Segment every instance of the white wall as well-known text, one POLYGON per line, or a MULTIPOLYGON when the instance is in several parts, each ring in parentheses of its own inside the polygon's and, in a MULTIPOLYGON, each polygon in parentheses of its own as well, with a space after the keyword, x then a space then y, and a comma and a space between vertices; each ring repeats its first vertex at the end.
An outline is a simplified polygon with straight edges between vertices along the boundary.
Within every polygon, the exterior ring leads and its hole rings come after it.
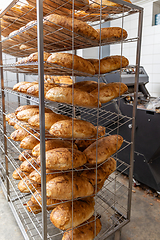
MULTIPOLYGON (((146 85, 151 95, 156 97, 160 96, 160 25, 152 26, 152 21, 155 16, 154 17, 153 8, 153 1, 143 1, 139 2, 134 3, 144 8, 143 30, 142 35, 141 61, 140 65, 144 66, 145 69, 149 76, 149 83, 146 85)), ((126 29, 128 33, 128 38, 137 37, 138 21, 138 14, 134 14, 134 15, 129 16, 124 19, 124 29, 126 29)), ((124 48, 123 55, 126 56, 129 60, 130 64, 135 64, 136 52, 136 43, 126 43, 124 44, 124 48)), ((120 45, 111 45, 110 49, 111 55, 118 54, 120 54, 120 45)), ((122 24, 121 20, 116 20, 111 22, 111 26, 122 26, 122 24)))

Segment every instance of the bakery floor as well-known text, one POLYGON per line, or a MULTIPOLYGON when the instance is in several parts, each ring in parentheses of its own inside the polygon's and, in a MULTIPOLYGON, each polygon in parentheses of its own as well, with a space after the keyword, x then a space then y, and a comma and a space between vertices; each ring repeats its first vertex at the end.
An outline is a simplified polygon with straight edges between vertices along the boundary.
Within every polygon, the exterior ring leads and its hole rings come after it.
MULTIPOLYGON (((121 240, 160 240, 160 196, 155 193, 145 186, 140 185, 140 186, 133 187, 132 194, 132 213, 131 222, 122 228, 121 235, 121 240)), ((2 190, 0 186, 0 240, 22 240, 24 239, 14 217, 6 200, 2 190)), ((123 183, 127 183, 128 179, 126 176, 122 175, 122 179, 123 183)), ((107 240, 118 240, 114 236, 110 236, 107 240)))

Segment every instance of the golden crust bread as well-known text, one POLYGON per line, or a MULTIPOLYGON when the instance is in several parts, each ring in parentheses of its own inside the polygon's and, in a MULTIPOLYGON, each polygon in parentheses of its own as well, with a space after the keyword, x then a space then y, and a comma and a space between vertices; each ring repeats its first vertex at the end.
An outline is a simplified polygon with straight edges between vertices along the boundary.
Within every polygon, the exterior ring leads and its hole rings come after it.
MULTIPOLYGON (((35 115, 38 114, 39 114, 39 109, 37 108, 32 108, 30 109, 26 109, 19 112, 18 112, 16 116, 18 120, 24 121, 28 121, 29 119, 30 118, 35 115)), ((45 108, 45 112, 51 113, 54 112, 50 109, 45 108)))
MULTIPOLYGON (((121 67, 125 67, 129 65, 129 63, 128 59, 123 56, 120 56, 116 55, 114 56, 109 56, 104 58, 100 60, 100 74, 104 74, 112 71, 120 69, 121 67)), ((88 59, 88 61, 89 61, 94 65, 95 69, 95 73, 98 74, 99 74, 99 60, 97 59, 88 59)))
POLYGON ((15 114, 16 116, 18 112, 28 109, 34 108, 38 108, 39 110, 39 106, 37 105, 22 105, 24 106, 20 106, 15 110, 15 114))
MULTIPOLYGON (((11 139, 15 141, 21 141, 27 136, 31 134, 25 130, 26 129, 21 128, 17 130, 16 130, 13 132, 12 133, 10 136, 10 140, 11 139)), ((34 133, 34 130, 30 130, 31 133, 34 133)))
MULTIPOLYGON (((118 4, 107 0, 102 0, 102 7, 106 7, 104 6, 111 7, 120 7, 122 6, 118 4)), ((93 2, 90 6, 90 8, 100 8, 101 4, 101 0, 95 0, 94 3, 93 2)), ((123 0, 130 3, 132 2, 129 0, 123 0)))
MULTIPOLYGON (((37 96, 39 96, 39 86, 40 85, 36 84, 31 86, 27 89, 27 93, 30 94, 37 96)), ((48 90, 54 87, 58 86, 59 85, 55 84, 44 83, 44 96, 45 96, 48 90)))
MULTIPOLYGON (((117 82, 111 82, 113 83, 109 83, 104 86, 100 87, 99 94, 99 98, 101 103, 106 103, 112 100, 113 99, 118 97, 125 93, 128 89, 127 85, 123 84, 125 83, 117 82)), ((94 96, 98 98, 98 91, 96 90, 94 90, 90 93, 94 96)))
POLYGON ((41 206, 39 204, 35 204, 30 200, 29 200, 26 205, 28 211, 33 213, 36 214, 40 213, 42 210, 41 206))
POLYGON ((90 219, 81 226, 72 230, 66 231, 63 236, 62 240, 73 240, 71 239, 78 240, 94 240, 95 238, 95 236, 97 236, 101 230, 101 223, 99 218, 94 219, 96 218, 93 215, 90 219), (96 222, 96 234, 95 231, 95 220, 96 222), (72 237, 73 235, 73 239, 72 237))
POLYGON ((26 161, 24 160, 28 159, 32 157, 32 150, 24 150, 19 156, 19 160, 22 161, 26 161))
POLYGON ((34 134, 34 135, 34 136, 33 137, 32 135, 30 135, 26 137, 22 140, 20 144, 20 148, 27 149, 28 149, 32 150, 40 141, 40 139, 38 141, 38 139, 34 137, 35 136, 38 137, 39 139, 40 137, 40 135, 38 134, 34 134))
MULTIPOLYGON (((80 20, 74 19, 74 27, 73 31, 79 35, 80 35, 88 39, 95 40, 97 40, 98 36, 98 34, 96 30, 91 26, 87 24, 87 23, 80 20)), ((54 24, 58 25, 67 29, 71 31, 72 31, 72 24, 73 26, 72 18, 70 17, 54 14, 52 14, 44 18, 49 21, 44 21, 44 26, 45 24, 54 27, 54 24)))
MULTIPOLYGON (((110 41, 108 42, 117 41, 123 40, 127 38, 127 31, 119 27, 109 27, 107 28, 101 28, 101 41, 106 41, 104 42, 110 41)), ((99 34, 99 41, 100 39, 100 29, 96 29, 96 30, 99 34)))
POLYGON ((24 178, 22 179, 24 180, 20 180, 18 184, 18 188, 21 192, 26 193, 30 193, 30 191, 34 192, 38 189, 40 189, 41 185, 36 183, 35 183, 26 177, 24 178))
POLYGON ((37 82, 27 83, 24 82, 24 84, 18 87, 17 91, 25 93, 27 93, 27 89, 32 86, 37 85, 39 84, 37 82))
POLYGON ((54 79, 55 83, 56 83, 69 85, 73 83, 73 81, 70 76, 59 76, 55 77, 55 81, 54 79))
MULTIPOLYGON (((32 171, 28 177, 28 178, 34 182, 37 182, 35 183, 41 184, 41 171, 39 167, 38 172, 36 170, 32 171)), ((60 176, 58 175, 62 174, 57 171, 55 171, 55 172, 48 169, 46 169, 46 182, 47 182, 54 178, 55 177, 60 176)))
MULTIPOLYGON (((37 52, 30 54, 27 61, 25 62, 38 62, 38 52, 37 52)), ((52 54, 45 52, 44 52, 43 59, 44 57, 44 61, 48 60, 46 59, 52 54)))
POLYGON ((96 129, 94 125, 89 122, 82 120, 74 119, 73 122, 73 134, 72 131, 72 119, 70 120, 63 120, 56 123, 52 125, 49 132, 55 136, 55 137, 68 138, 72 138, 78 139, 76 138, 85 139, 90 138, 96 135, 96 129))
MULTIPOLYGON (((73 97, 72 94, 72 88, 64 87, 57 87, 50 89, 46 94, 46 99, 57 102, 63 103, 72 104, 73 97)), ((98 107, 98 100, 97 98, 92 96, 90 93, 83 91, 79 89, 74 89, 74 105, 79 106, 91 108, 95 108, 98 107)), ((99 101, 99 107, 101 107, 101 103, 99 101)))
MULTIPOLYGON (((56 170, 65 170, 72 169, 72 167, 73 165, 73 168, 77 168, 83 165, 87 162, 87 158, 86 158, 85 154, 76 149, 68 148, 58 148, 47 151, 46 152, 46 167, 47 169, 56 170), (72 153, 73 150, 73 155, 72 153)), ((37 163, 40 164, 40 155, 37 159, 37 163)))
MULTIPOLYGON (((70 117, 63 115, 52 112, 53 113, 45 113, 45 129, 49 130, 52 125, 57 122, 61 120, 65 120, 70 119, 70 117)), ((33 116, 28 120, 28 123, 32 126, 39 128, 40 127, 39 114, 37 114, 33 116)))
POLYGON ((19 168, 15 169, 15 170, 12 175, 12 177, 16 180, 20 180, 25 177, 29 175, 29 173, 27 172, 22 171, 20 168, 19 168))
POLYGON ((62 230, 66 230, 72 227, 75 227, 81 224, 86 221, 93 215, 94 211, 94 199, 90 197, 91 198, 87 198, 80 200, 74 201, 73 204, 73 220, 72 219, 72 202, 67 202, 60 204, 52 211, 50 215, 50 219, 53 224, 53 225, 62 230), (73 226, 72 223, 72 221, 73 222, 73 226))
POLYGON ((68 53, 53 53, 47 60, 48 63, 51 63, 59 65, 63 67, 65 67, 70 69, 74 68, 73 69, 78 71, 87 73, 93 75, 95 74, 95 69, 91 62, 83 58, 76 55, 75 55, 68 53), (74 59, 74 65, 73 62, 73 57, 74 59))
MULTIPOLYGON (((75 89, 80 89, 82 91, 87 91, 85 92, 91 93, 93 90, 98 89, 98 83, 94 81, 82 81, 80 82, 74 83, 73 85, 75 89)), ((106 85, 106 84, 101 82, 99 85, 100 87, 106 85)))
MULTIPOLYGON (((50 180, 46 185, 46 195, 51 198, 59 200, 71 200, 72 198, 72 173, 67 173, 50 180)), ((84 197, 89 196, 94 193, 94 189, 91 183, 85 178, 80 177, 76 172, 74 172, 73 181, 73 199, 75 199, 79 197, 84 197)))
POLYGON ((121 146, 123 142, 123 138, 119 135, 109 135, 111 136, 104 137, 98 140, 98 144, 97 142, 92 143, 89 147, 84 150, 84 152, 86 155, 88 159, 88 163, 94 165, 92 164, 96 164, 96 148, 97 150, 97 164, 99 164, 103 162, 107 159, 113 154, 117 151, 118 151, 121 146))
POLYGON ((36 167, 37 170, 39 167, 39 166, 36 161, 36 158, 30 158, 28 159, 24 161, 23 160, 23 164, 22 162, 20 166, 21 171, 30 173, 34 171, 36 167))
MULTIPOLYGON (((42 204, 41 190, 38 190, 32 195, 31 200, 36 206, 38 203, 42 204)), ((52 210, 55 206, 56 208, 57 203, 60 203, 61 201, 53 199, 46 197, 46 203, 48 206, 47 209, 49 210, 51 209, 48 209, 48 207, 52 207, 52 210)))
MULTIPOLYGON (((70 141, 58 139, 51 139, 53 140, 49 140, 45 141, 45 150, 48 151, 52 149, 59 148, 71 148, 72 146, 72 142, 70 141)), ((38 144, 33 148, 32 153, 33 156, 38 157, 40 154, 40 143, 38 144)), ((73 148, 76 149, 77 149, 77 145, 73 143, 73 148)))
POLYGON ((17 91, 20 86, 23 85, 25 84, 23 83, 29 84, 27 83, 31 83, 29 82, 20 82, 18 83, 13 86, 13 90, 17 91))

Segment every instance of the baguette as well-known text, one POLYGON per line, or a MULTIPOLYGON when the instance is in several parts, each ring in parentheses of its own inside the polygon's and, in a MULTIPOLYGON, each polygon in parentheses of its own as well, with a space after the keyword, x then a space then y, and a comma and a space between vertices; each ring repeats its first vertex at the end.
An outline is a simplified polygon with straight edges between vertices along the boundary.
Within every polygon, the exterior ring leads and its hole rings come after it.
MULTIPOLYGON (((39 183, 37 184, 41 184, 41 171, 39 167, 38 172, 36 170, 32 171, 28 177, 28 178, 34 182, 39 183)), ((48 169, 46 169, 46 182, 47 182, 54 178, 55 177, 59 176, 61 174, 57 171, 55 171, 55 172, 48 169)))
MULTIPOLYGON (((87 162, 87 159, 84 153, 83 153, 78 150, 70 148, 55 148, 57 149, 53 149, 46 152, 46 167, 47 169, 56 170, 66 170, 74 168, 77 168, 83 165, 87 162)), ((40 166, 40 155, 37 159, 37 162, 40 166)))
POLYGON ((92 143, 89 147, 84 150, 84 152, 86 155, 88 159, 88 163, 92 165, 95 164, 96 164, 96 154, 97 156, 97 164, 99 164, 103 162, 120 149, 121 146, 123 142, 123 138, 119 135, 109 135, 111 136, 104 137, 98 140, 98 144, 97 142, 92 143), (97 151, 97 155, 96 153, 97 151))
POLYGON ((27 159, 32 158, 33 154, 32 156, 32 150, 25 150, 20 154, 18 159, 21 161, 25 161, 27 159))
POLYGON ((75 199, 79 197, 84 197, 89 196, 94 193, 94 189, 91 183, 85 178, 80 177, 76 172, 74 172, 73 183, 73 190, 72 187, 72 173, 64 174, 55 178, 54 178, 48 182, 47 181, 46 188, 46 195, 51 198, 59 200, 71 200, 72 198, 75 199), (73 192, 73 197, 72 194, 72 190, 73 192))
MULTIPOLYGON (((99 98, 101 102, 102 103, 106 103, 112 100, 113 99, 118 97, 125 93, 128 89, 127 85, 123 84, 125 83, 117 82, 111 82, 113 83, 109 83, 104 86, 100 87, 99 94, 99 98)), ((96 98, 98 98, 98 91, 96 90, 94 90, 90 93, 96 98)))
POLYGON ((72 217, 72 202, 67 202, 60 204, 55 208, 53 210, 50 215, 50 219, 53 224, 58 228, 62 230, 64 230, 68 229, 72 227, 75 227, 81 224, 86 221, 93 215, 94 211, 94 199, 90 197, 80 200, 74 201, 73 204, 73 220, 72 217), (72 224, 73 221, 73 226, 72 224))
POLYGON ((36 167, 36 170, 39 166, 37 163, 35 158, 30 158, 26 160, 21 163, 20 167, 21 171, 30 173, 35 170, 36 167))
POLYGON ((30 193, 30 191, 34 192, 38 189, 40 189, 41 185, 36 183, 35 183, 26 177, 24 178, 22 179, 24 180, 20 180, 18 184, 18 189, 23 193, 30 193))
MULTIPOLYGON (((35 115, 38 114, 39 114, 39 109, 37 108, 32 108, 30 109, 26 109, 19 112, 18 112, 16 116, 18 120, 24 121, 28 121, 29 119, 30 118, 35 115)), ((45 108, 45 112, 50 113, 54 112, 50 109, 45 108)))
POLYGON ((96 129, 94 125, 89 122, 82 120, 74 119, 73 122, 73 134, 72 131, 72 119, 70 120, 63 120, 56 123, 52 125, 49 132, 55 136, 55 137, 68 138, 72 138, 72 137, 76 139, 76 138, 85 139, 90 138, 96 135, 96 129))

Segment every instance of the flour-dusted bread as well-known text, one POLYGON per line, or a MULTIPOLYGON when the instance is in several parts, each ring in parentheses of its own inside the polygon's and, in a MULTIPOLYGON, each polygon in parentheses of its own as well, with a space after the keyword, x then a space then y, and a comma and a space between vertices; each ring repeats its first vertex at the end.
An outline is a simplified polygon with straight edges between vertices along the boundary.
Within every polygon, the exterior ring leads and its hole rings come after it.
MULTIPOLYGON (((18 120, 24 121, 28 121, 29 119, 30 118, 35 115, 38 114, 39 114, 39 109, 37 108, 32 108, 30 109, 26 109, 22 111, 18 112, 16 116, 18 120)), ((45 108, 45 112, 48 113, 52 113, 53 111, 51 109, 45 108)))
MULTIPOLYGON (((50 140, 46 140, 45 143, 45 150, 48 151, 52 149, 59 148, 72 148, 72 142, 70 141, 58 139, 52 139, 50 140)), ((40 154, 40 143, 38 144, 34 147, 32 151, 32 155, 38 157, 40 154)), ((73 144, 73 148, 76 149, 77 149, 77 146, 74 142, 73 144)))
MULTIPOLYGON (((42 204, 42 201, 41 190, 37 190, 31 197, 31 201, 36 205, 38 204, 39 206, 39 203, 42 204)), ((50 206, 51 208, 52 206, 52 209, 57 206, 57 204, 61 202, 61 201, 53 199, 46 197, 46 203, 48 207, 47 208, 50 206)))
POLYGON ((22 128, 21 128, 17 130, 16 130, 13 132, 12 133, 10 136, 11 139, 15 141, 21 141, 27 136, 31 134, 29 133, 34 133, 34 130, 31 129, 30 132, 29 132, 22 128))
POLYGON ((26 83, 24 81, 24 84, 20 86, 18 86, 20 87, 16 90, 23 93, 27 93, 27 89, 32 86, 37 85, 38 85, 38 82, 34 82, 26 83))
MULTIPOLYGON (((72 88, 62 87, 55 87, 51 89, 46 93, 46 99, 56 102, 71 104, 73 103, 74 105, 79 106, 91 108, 95 108, 98 107, 98 98, 96 97, 94 97, 89 93, 85 91, 83 91, 77 88, 78 89, 74 89, 74 93, 72 95, 72 88), (74 96, 74 100, 73 102, 73 97, 71 96, 74 96)), ((99 101, 99 105, 101 108, 101 104, 99 101)))
POLYGON ((84 150, 84 152, 86 155, 88 159, 88 163, 94 165, 92 164, 96 164, 96 154, 97 156, 97 164, 99 164, 103 162, 107 159, 113 154, 119 150, 123 142, 123 140, 122 136, 118 135, 109 135, 111 136, 104 137, 98 140, 98 145, 97 142, 92 143, 89 147, 84 150), (96 153, 97 150, 97 155, 96 153))
MULTIPOLYGON (((113 99, 118 97, 125 93, 128 89, 127 85, 123 84, 125 83, 117 82, 111 82, 113 83, 109 83, 104 86, 100 87, 99 94, 99 98, 101 102, 102 103, 106 103, 112 100, 113 99)), ((98 98, 98 91, 96 90, 94 90, 90 93, 94 96, 98 98)))
POLYGON ((20 180, 25 177, 29 175, 29 173, 28 172, 24 172, 19 168, 15 169, 15 170, 12 175, 12 177, 16 180, 20 180))
MULTIPOLYGON (((122 66, 122 68, 128 66, 129 62, 127 58, 123 56, 117 55, 113 55, 115 56, 109 56, 104 58, 100 60, 100 74, 104 74, 112 71, 120 69, 122 66)), ((89 61, 94 65, 95 69, 95 73, 98 74, 99 74, 99 60, 97 59, 88 59, 88 61, 89 61)))
POLYGON ((32 150, 25 150, 20 154, 18 159, 21 161, 24 161, 30 158, 32 158, 32 150))
MULTIPOLYGON (((57 122, 61 120, 70 119, 70 117, 60 114, 59 114, 52 112, 50 113, 45 113, 45 129, 49 130, 52 125, 57 122)), ((40 126, 39 114, 37 114, 33 116, 28 120, 28 123, 32 126, 33 126, 37 128, 41 127, 40 126)))
MULTIPOLYGON (((97 89, 98 89, 98 83, 94 81, 86 80, 88 81, 82 81, 74 83, 73 85, 75 89, 81 89, 79 90, 84 91, 90 93, 94 90, 97 89)), ((100 87, 106 85, 105 83, 101 82, 99 84, 100 87)), ((70 86, 68 87, 73 87, 71 86, 70 86)))
POLYGON ((21 192, 26 193, 30 193, 30 191, 34 192, 39 189, 40 189, 41 185, 34 182, 29 179, 27 178, 29 177, 27 177, 23 178, 23 179, 19 181, 18 186, 18 188, 21 192))
POLYGON ((73 55, 69 53, 53 53, 47 60, 48 63, 53 63, 58 65, 64 67, 71 69, 73 68, 73 69, 78 71, 87 73, 93 75, 95 74, 95 69, 91 62, 83 58, 76 55, 73 55), (74 65, 73 62, 73 58, 74 60, 74 65))
MULTIPOLYGON (((38 171, 35 170, 31 172, 29 176, 27 177, 34 182, 39 183, 37 184, 41 184, 41 170, 39 167, 38 171)), ((52 169, 52 171, 48 169, 46 169, 46 182, 47 182, 54 178, 55 177, 59 176, 61 173, 57 171, 53 171, 52 169)))
MULTIPOLYGON (((105 42, 109 41, 107 42, 118 41, 123 40, 127 38, 127 31, 119 27, 109 27, 107 28, 101 28, 101 41, 104 42, 105 40, 105 42)), ((96 30, 99 34, 99 40, 100 38, 100 29, 96 29, 96 30)))
MULTIPOLYGON (((80 151, 76 149, 68 148, 57 148, 47 151, 46 152, 46 167, 47 169, 56 170, 65 170, 72 169, 72 167, 73 165, 73 168, 77 168, 83 165, 87 162, 87 158, 86 158, 85 154, 80 151), (72 153, 73 151, 73 155, 72 153)), ((40 155, 37 159, 37 163, 40 164, 40 155)))
POLYGON ((38 108, 39 110, 39 105, 22 105, 24 106, 19 106, 15 111, 15 115, 19 114, 18 113, 18 112, 28 109, 34 108, 38 108))
POLYGON ((20 82, 18 83, 13 86, 13 90, 17 91, 20 86, 26 84, 31 83, 29 82, 20 82))
POLYGON ((5 116, 5 120, 7 121, 10 126, 14 126, 18 120, 16 118, 15 113, 10 113, 5 116))
POLYGON ((70 228, 75 227, 81 224, 86 221, 93 215, 94 211, 94 205, 95 203, 93 198, 89 197, 90 198, 85 198, 81 200, 73 201, 73 220, 72 217, 72 201, 60 204, 51 212, 50 217, 51 222, 58 228, 62 230, 66 230, 70 228), (73 221, 73 226, 72 224, 73 221))
POLYGON ((42 210, 41 206, 39 204, 35 204, 30 200, 29 200, 26 205, 28 212, 33 212, 31 213, 37 214, 41 212, 42 210))
POLYGON ((95 236, 97 236, 101 230, 101 223, 99 218, 94 219, 96 218, 93 215, 90 219, 79 227, 72 230, 66 231, 63 236, 62 240, 73 240, 71 239, 78 240, 94 240, 95 238, 95 236), (95 225, 96 227, 96 232, 95 229, 95 225), (95 222, 96 220, 96 224, 95 222))
POLYGON ((22 162, 20 166, 21 171, 27 172, 30 173, 35 170, 36 167, 36 170, 39 166, 36 161, 36 158, 30 158, 28 159, 24 161, 23 160, 23 164, 22 162))
POLYGON ((37 133, 33 135, 30 135, 26 137, 22 140, 20 144, 20 148, 32 150, 40 141, 40 135, 37 133), (37 139, 38 137, 39 139, 39 140, 37 139))
POLYGON ((71 200, 72 198, 75 199, 79 197, 84 197, 89 196, 94 193, 94 188, 90 182, 85 178, 78 176, 78 173, 74 172, 73 181, 73 197, 72 194, 72 173, 68 173, 62 174, 62 175, 55 178, 54 178, 48 182, 47 181, 46 188, 46 195, 51 198, 59 200, 71 200))
POLYGON ((56 123, 52 125, 49 132, 55 136, 55 137, 68 138, 72 138, 72 134, 74 139, 75 138, 85 139, 90 138, 96 135, 96 129, 94 125, 89 122, 82 120, 74 119, 73 122, 73 134, 72 131, 72 119, 70 120, 63 120, 56 123))
POLYGON ((58 26, 64 27, 64 28, 69 30, 72 31, 72 26, 73 26, 74 30, 73 28, 74 33, 78 33, 77 34, 82 36, 88 39, 93 40, 97 40, 98 38, 98 34, 96 30, 91 26, 87 24, 87 23, 80 20, 74 19, 74 27, 73 24, 73 22, 71 17, 64 16, 55 14, 48 15, 50 16, 45 17, 44 25, 52 26, 54 29, 55 25, 60 25, 58 26))

